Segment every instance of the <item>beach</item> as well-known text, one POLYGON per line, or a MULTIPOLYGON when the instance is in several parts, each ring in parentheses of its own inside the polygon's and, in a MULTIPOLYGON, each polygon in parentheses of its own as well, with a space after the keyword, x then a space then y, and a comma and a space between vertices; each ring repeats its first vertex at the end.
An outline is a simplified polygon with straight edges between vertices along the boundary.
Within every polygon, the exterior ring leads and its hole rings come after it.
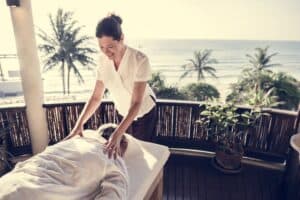
MULTIPOLYGON (((215 86, 221 94, 221 100, 225 100, 226 96, 230 93, 230 84, 236 83, 243 69, 250 66, 246 54, 254 55, 256 47, 264 47, 269 46, 269 54, 277 52, 279 54, 274 56, 271 63, 278 63, 282 65, 270 69, 278 73, 280 71, 285 72, 300 80, 300 41, 271 41, 237 40, 203 40, 181 39, 156 39, 138 40, 134 40, 127 40, 127 44, 132 47, 140 50, 146 54, 149 58, 153 72, 160 72, 167 84, 178 87, 182 87, 188 84, 197 82, 196 73, 194 73, 181 80, 180 77, 184 72, 183 65, 188 63, 187 59, 192 59, 195 50, 211 49, 212 53, 211 57, 218 60, 217 64, 212 65, 216 70, 217 79, 207 76, 205 81, 215 86)), ((95 81, 95 66, 93 70, 88 70, 83 67, 79 67, 82 75, 85 81, 84 84, 79 84, 76 77, 71 76, 71 99, 86 99, 93 88, 95 81)), ((56 99, 69 98, 62 95, 62 83, 59 68, 53 70, 42 74, 45 96, 46 101, 56 99)), ((1 60, 3 70, 10 69, 18 69, 17 60, 1 60)), ((9 101, 10 97, 6 98, 1 98, 1 102, 5 101, 9 101)), ((95 54, 95 61, 99 57, 95 54)))

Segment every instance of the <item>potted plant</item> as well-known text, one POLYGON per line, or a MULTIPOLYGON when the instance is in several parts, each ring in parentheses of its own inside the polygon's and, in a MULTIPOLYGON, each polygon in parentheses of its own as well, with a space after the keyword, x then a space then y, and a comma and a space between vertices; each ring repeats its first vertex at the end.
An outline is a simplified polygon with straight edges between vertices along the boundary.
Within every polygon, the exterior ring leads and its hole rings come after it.
POLYGON ((229 173, 233 173, 241 171, 241 160, 244 152, 243 147, 243 141, 245 141, 250 128, 254 125, 261 114, 260 110, 255 109, 242 113, 238 113, 236 107, 231 104, 222 105, 218 104, 208 104, 205 108, 201 113, 201 118, 197 121, 207 132, 208 137, 213 141, 216 146, 216 153, 213 159, 213 165, 218 169, 224 172, 229 173))

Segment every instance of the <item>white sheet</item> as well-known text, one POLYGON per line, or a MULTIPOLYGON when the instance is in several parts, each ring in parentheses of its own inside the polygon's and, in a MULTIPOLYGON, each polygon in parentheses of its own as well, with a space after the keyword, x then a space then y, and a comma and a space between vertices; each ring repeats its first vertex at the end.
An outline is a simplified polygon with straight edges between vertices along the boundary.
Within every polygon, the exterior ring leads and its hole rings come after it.
MULTIPOLYGON (((129 135, 126 135, 129 141, 127 152, 125 154, 124 159, 128 170, 129 178, 129 200, 139 200, 143 199, 154 180, 164 166, 170 154, 168 147, 138 140, 129 135)), ((82 149, 91 148, 88 142, 85 143, 80 140, 73 146, 74 154, 69 154, 69 161, 64 163, 59 163, 60 164, 65 164, 64 168, 57 167, 59 161, 55 160, 55 156, 45 156, 42 158, 38 157, 34 160, 43 159, 48 159, 52 164, 49 168, 42 176, 43 180, 37 180, 33 180, 33 176, 30 176, 30 173, 34 173, 34 168, 26 168, 28 174, 21 171, 21 173, 10 173, 10 179, 20 179, 21 181, 19 184, 23 184, 22 179, 28 182, 25 184, 30 184, 35 183, 29 187, 36 187, 40 189, 39 199, 47 199, 43 197, 43 187, 46 186, 44 189, 49 190, 49 186, 46 182, 64 181, 68 181, 70 187, 58 187, 54 186, 52 189, 60 194, 64 195, 62 199, 70 199, 72 195, 76 199, 75 197, 87 193, 87 188, 94 189, 98 184, 96 180, 103 178, 105 172, 97 170, 100 166, 94 162, 93 163, 95 169, 91 170, 87 173, 82 171, 78 174, 84 175, 87 180, 94 180, 94 186, 83 187, 84 183, 73 184, 77 177, 72 177, 72 173, 63 172, 72 165, 73 165, 72 160, 81 159, 78 155, 82 149), (59 174, 55 173, 51 175, 51 169, 62 172, 59 174), (23 176, 21 180, 19 175, 23 176), (98 171, 100 173, 94 173, 98 171), (66 196, 67 194, 71 196, 66 196)), ((6 185, 0 187, 0 193, 3 192, 9 193, 16 189, 16 181, 7 181, 7 176, 0 179, 0 183, 6 183, 6 185)), ((73 166, 71 170, 78 170, 88 164, 88 168, 92 167, 90 161, 85 160, 81 160, 82 166, 73 166)), ((93 138, 99 138, 95 130, 86 130, 83 135, 93 138)), ((90 149, 87 151, 95 152, 99 156, 103 152, 96 149, 90 149)), ((21 199, 26 199, 25 193, 21 194, 21 199)), ((20 167, 23 163, 19 163, 20 167)), ((28 194, 30 198, 32 194, 28 194)), ((61 153, 64 153, 62 148, 61 153)), ((57 200, 61 198, 54 198, 57 200)), ((126 175, 123 174, 125 179, 126 175)), ((53 199, 52 197, 48 199, 53 199)))
POLYGON ((123 159, 118 158, 115 160, 107 158, 107 154, 103 154, 103 142, 101 144, 98 140, 86 137, 82 138, 78 136, 71 139, 46 148, 45 151, 23 162, 17 164, 14 170, 0 179, 0 199, 15 200, 23 199, 26 200, 36 199, 49 200, 63 200, 67 199, 78 200, 85 200, 94 199, 97 195, 97 199, 120 199, 125 200, 128 195, 128 177, 126 168, 123 159))
POLYGON ((129 138, 129 142, 128 151, 124 158, 128 170, 129 176, 129 200, 141 200, 144 198, 156 177, 164 166, 170 154, 168 147, 166 146, 156 144, 142 141, 136 139, 129 135, 126 136, 129 138))
MULTIPOLYGON (((170 153, 168 147, 161 145, 142 141, 135 138, 130 135, 125 134, 128 140, 128 148, 125 154, 124 158, 127 168, 129 176, 129 200, 141 200, 144 198, 156 177, 163 168, 169 157, 170 153)), ((90 130, 86 130, 85 133, 87 135, 93 136, 96 131, 90 130)))

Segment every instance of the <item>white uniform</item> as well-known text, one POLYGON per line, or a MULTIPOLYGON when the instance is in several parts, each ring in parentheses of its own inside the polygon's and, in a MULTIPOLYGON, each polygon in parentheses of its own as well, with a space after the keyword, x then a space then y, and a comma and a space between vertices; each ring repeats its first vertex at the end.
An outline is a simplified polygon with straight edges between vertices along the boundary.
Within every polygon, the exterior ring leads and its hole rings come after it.
MULTIPOLYGON (((151 77, 151 71, 149 61, 146 55, 139 51, 130 47, 126 47, 126 49, 121 61, 121 62, 117 71, 115 69, 113 61, 104 55, 101 55, 99 61, 99 66, 97 70, 97 80, 103 81, 104 85, 109 91, 115 104, 115 106, 118 111, 122 116, 126 116, 130 107, 131 96, 133 92, 134 82, 148 81, 151 77)), ((155 105, 154 100, 149 96, 156 97, 149 85, 147 84, 142 103, 141 107, 137 116, 135 119, 141 117, 150 111, 155 105)))

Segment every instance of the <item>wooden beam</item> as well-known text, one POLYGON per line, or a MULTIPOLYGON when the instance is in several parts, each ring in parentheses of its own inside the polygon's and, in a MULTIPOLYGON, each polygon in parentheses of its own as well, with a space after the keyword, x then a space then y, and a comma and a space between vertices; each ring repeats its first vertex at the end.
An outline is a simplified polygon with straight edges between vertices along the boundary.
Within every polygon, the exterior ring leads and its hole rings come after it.
POLYGON ((10 11, 16 43, 17 51, 20 67, 20 71, 24 96, 26 107, 26 113, 30 132, 32 148, 34 154, 41 152, 48 144, 48 133, 45 110, 43 108, 43 101, 44 101, 42 80, 38 55, 37 50, 37 46, 35 38, 33 18, 31 8, 31 0, 22 0, 20 7, 10 7, 10 11))

